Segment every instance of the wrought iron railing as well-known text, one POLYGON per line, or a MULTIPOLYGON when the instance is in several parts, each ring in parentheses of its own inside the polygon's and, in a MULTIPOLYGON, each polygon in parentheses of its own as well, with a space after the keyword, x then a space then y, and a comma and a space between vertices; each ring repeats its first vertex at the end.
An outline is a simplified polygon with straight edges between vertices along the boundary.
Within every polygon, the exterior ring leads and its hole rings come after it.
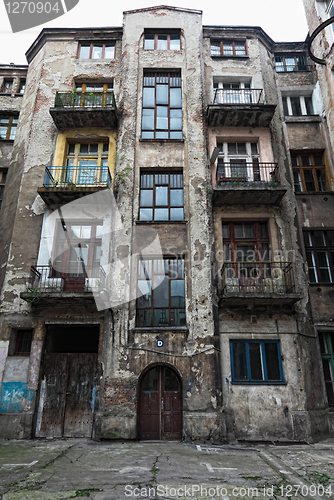
POLYGON ((277 163, 250 162, 244 163, 235 161, 223 162, 218 157, 218 162, 216 174, 216 181, 218 186, 229 186, 233 187, 252 186, 280 186, 280 181, 279 169, 277 163))
POLYGON ((101 290, 105 287, 106 279, 106 275, 104 269, 100 266, 86 266, 82 263, 79 262, 71 267, 68 273, 56 270, 51 266, 47 265, 43 266, 32 266, 30 279, 27 288, 28 291, 50 292, 50 293, 63 292, 96 292, 101 290))
POLYGON ((264 94, 263 89, 216 89, 214 95, 214 103, 217 104, 264 104, 264 94))
POLYGON ((94 166, 81 166, 77 167, 67 166, 47 166, 45 170, 43 183, 43 187, 52 187, 63 188, 87 186, 102 187, 110 187, 111 183, 111 176, 108 167, 94 166))
POLYGON ((107 92, 90 92, 84 93, 71 91, 73 92, 56 92, 55 103, 55 107, 80 107, 84 108, 91 107, 97 108, 104 107, 116 108, 116 104, 114 95, 113 91, 107 92))
POLYGON ((295 286, 294 282, 292 262, 258 261, 247 261, 239 262, 235 261, 233 262, 225 262, 222 268, 222 276, 224 292, 240 292, 252 294, 253 293, 268 293, 285 294, 293 292, 295 286))

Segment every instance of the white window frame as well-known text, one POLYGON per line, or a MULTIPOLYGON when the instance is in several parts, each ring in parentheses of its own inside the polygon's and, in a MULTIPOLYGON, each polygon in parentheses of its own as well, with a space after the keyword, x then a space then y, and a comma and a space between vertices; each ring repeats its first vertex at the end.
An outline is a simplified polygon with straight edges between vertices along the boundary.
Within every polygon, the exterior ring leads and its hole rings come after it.
POLYGON ((219 165, 219 158, 223 159, 225 167, 225 174, 226 178, 232 178, 232 170, 230 165, 232 160, 245 160, 247 167, 247 181, 254 181, 254 169, 253 167, 254 163, 260 163, 259 145, 258 141, 242 141, 237 139, 224 142, 219 142, 217 143, 223 146, 218 155, 218 167, 219 165), (242 143, 246 145, 246 154, 229 154, 228 147, 229 143, 242 143), (252 153, 251 144, 257 144, 257 154, 252 153))
MULTIPOLYGON (((241 81, 240 79, 230 80, 219 80, 213 81, 213 92, 215 103, 220 104, 228 103, 238 104, 251 103, 251 96, 252 84, 251 80, 245 81, 241 81), (224 98, 224 93, 218 91, 216 95, 216 90, 227 90, 229 89, 224 89, 224 85, 239 85, 239 89, 230 89, 231 91, 230 98, 224 98), (237 91, 240 90, 240 98, 236 98, 238 97, 237 91), (247 100, 247 94, 250 97, 247 100)), ((230 96, 227 92, 226 97, 230 96)))

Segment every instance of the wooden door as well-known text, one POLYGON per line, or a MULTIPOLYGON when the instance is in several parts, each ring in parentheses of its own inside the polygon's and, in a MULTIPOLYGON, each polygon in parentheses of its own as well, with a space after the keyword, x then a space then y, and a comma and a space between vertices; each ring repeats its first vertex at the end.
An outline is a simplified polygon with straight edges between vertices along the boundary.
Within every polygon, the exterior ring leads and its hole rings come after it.
POLYGON ((139 413, 139 435, 140 439, 151 440, 178 440, 182 438, 182 408, 181 385, 179 379, 174 371, 169 368, 162 366, 158 366, 148 371, 141 380, 140 390, 139 413))
POLYGON ((94 409, 93 400, 96 382, 96 376, 97 354, 93 353, 48 353, 44 358, 39 402, 36 421, 36 437, 90 437, 92 432, 93 414, 94 409))

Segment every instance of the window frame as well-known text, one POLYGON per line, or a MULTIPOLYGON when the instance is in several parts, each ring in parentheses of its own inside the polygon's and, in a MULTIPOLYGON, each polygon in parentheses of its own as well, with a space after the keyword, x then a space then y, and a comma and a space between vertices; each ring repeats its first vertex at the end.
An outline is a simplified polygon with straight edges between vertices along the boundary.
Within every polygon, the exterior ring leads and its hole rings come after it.
POLYGON ((290 154, 293 177, 295 194, 316 193, 322 193, 331 192, 330 185, 331 187, 331 181, 328 167, 326 154, 324 150, 302 151, 294 150, 290 150, 290 154), (312 172, 312 177, 315 189, 311 191, 307 189, 307 185, 305 179, 305 171, 312 172), (322 182, 325 180, 327 185, 327 190, 319 189, 319 181, 317 174, 317 171, 325 171, 325 179, 320 181, 322 182), (316 155, 322 155, 322 159, 323 165, 316 165, 315 158, 316 155), (309 156, 310 165, 303 165, 302 156, 309 156), (296 186, 299 186, 300 190, 296 190, 296 186))
POLYGON ((248 53, 247 40, 227 39, 216 39, 212 38, 214 39, 210 39, 210 54, 213 58, 217 57, 234 58, 239 58, 248 57, 248 53), (224 53, 224 42, 226 46, 232 44, 232 54, 228 53, 224 53), (242 54, 238 54, 236 48, 236 44, 243 45, 244 47, 244 51, 242 54), (218 47, 219 42, 219 54, 214 54, 213 47, 218 47))
POLYGON ((8 356, 13 357, 26 357, 30 356, 31 352, 31 347, 33 339, 33 329, 13 329, 11 335, 9 348, 8 352, 8 356), (19 350, 19 345, 28 347, 24 350, 19 350))
MULTIPOLYGON (((136 301, 136 328, 161 328, 165 327, 172 328, 179 328, 186 327, 186 300, 185 277, 185 259, 181 257, 172 257, 166 256, 161 259, 150 258, 143 260, 138 260, 136 284, 138 292, 138 297, 136 301), (172 288, 171 283, 174 281, 183 281, 183 290, 184 304, 177 306, 172 304, 172 288), (168 305, 161 306, 157 307, 154 302, 156 294, 162 291, 158 289, 164 281, 167 276, 168 282, 168 305), (139 282, 146 282, 146 290, 149 290, 145 297, 149 296, 149 305, 141 305, 144 299, 143 287, 139 287, 139 282), (164 323, 155 325, 155 318, 154 311, 161 311, 160 320, 165 319, 164 323), (184 324, 175 324, 175 321, 178 316, 176 312, 177 311, 184 316, 184 324), (164 276, 164 278, 158 286, 154 287, 152 285, 156 276, 164 276), (155 271, 157 266, 161 268, 163 261, 164 274, 155 271), (145 311, 149 311, 149 325, 145 319, 145 311), (163 317, 162 312, 168 310, 168 319, 163 317), (166 270, 166 261, 167 263, 167 273, 166 270)), ((182 319, 179 316, 179 321, 182 319)))
POLYGON ((4 138, 0 136, 0 141, 5 141, 3 140, 10 141, 14 141, 15 139, 17 128, 18 119, 18 115, 2 115, 0 114, 0 128, 7 128, 6 135, 6 137, 4 138), (14 131, 15 129, 14 137, 10 137, 14 131), (7 121, 3 122, 1 122, 2 119, 7 119, 7 121), (15 124, 14 120, 16 120, 15 124))
POLYGON ((286 385, 283 368, 283 358, 281 350, 280 340, 268 340, 258 339, 260 340, 252 339, 230 339, 230 351, 231 373, 232 384, 239 385, 286 385), (247 380, 235 380, 235 368, 233 346, 236 344, 245 344, 246 366, 247 380), (280 374, 280 380, 269 380, 268 377, 267 364, 265 346, 267 344, 276 344, 277 348, 277 354, 278 366, 280 374), (251 362, 249 352, 249 344, 260 344, 261 358, 261 368, 263 379, 259 380, 252 379, 251 368, 251 362))
POLYGON ((8 171, 7 169, 5 170, 0 170, 0 209, 1 209, 3 198, 5 187, 6 180, 8 171))
POLYGON ((296 54, 275 54, 275 69, 277 73, 292 72, 304 71, 308 71, 306 61, 307 61, 306 57, 306 53, 302 53, 298 54, 294 53, 296 54), (287 65, 286 60, 286 58, 294 59, 294 62, 293 69, 289 70, 288 67, 291 65, 287 65), (298 64, 298 57, 300 57, 304 58, 304 60, 303 64, 298 64), (282 66, 278 66, 277 64, 278 62, 282 62, 282 66), (278 67, 282 67, 283 69, 282 71, 278 70, 278 67), (282 59, 282 61, 277 61, 277 57, 282 59))
POLYGON ((140 177, 139 213, 138 221, 142 221, 155 223, 164 222, 180 222, 184 221, 184 194, 183 171, 170 171, 166 169, 166 171, 162 170, 158 171, 149 171, 141 170, 140 177), (155 189, 161 187, 167 187, 167 205, 159 205, 157 202, 157 189, 155 189), (182 190, 182 198, 183 200, 182 205, 171 205, 171 196, 173 190, 182 190), (152 204, 142 204, 142 193, 146 191, 152 191, 152 204), (156 210, 168 210, 168 217, 163 219, 155 218, 156 214, 156 210), (171 212, 174 208, 183 210, 182 218, 174 218, 171 216, 171 212), (152 218, 146 220, 143 210, 152 210, 152 218), (152 176, 152 183, 148 177, 148 176, 152 176), (168 180, 162 179, 168 175, 168 180), (156 179, 159 175, 160 179, 156 179))
POLYGON ((2 88, 1 89, 1 93, 6 94, 10 94, 13 92, 14 86, 14 78, 10 78, 6 77, 3 80, 2 88))
POLYGON ((143 76, 143 91, 142 108, 141 131, 141 140, 172 140, 183 141, 183 135, 182 88, 181 70, 177 69, 178 70, 156 71, 144 71, 143 76), (168 91, 167 89, 168 99, 168 103, 157 102, 158 86, 166 85, 163 79, 167 79, 168 91), (180 106, 171 106, 171 89, 180 89, 180 94, 181 98, 180 102, 180 106), (153 110, 153 128, 144 127, 145 111, 151 111, 153 110), (176 120, 181 120, 181 128, 171 129, 171 123, 172 115, 171 111, 180 111, 180 116, 174 116, 176 120), (144 91, 147 89, 154 89, 154 105, 149 106, 145 101, 145 93, 149 95, 149 93, 144 91), (167 128, 158 128, 158 119, 167 119, 167 128), (158 110, 162 111, 162 109, 167 109, 167 115, 163 115, 159 116, 158 110), (171 137, 172 133, 176 137, 171 137), (150 137, 147 135, 154 135, 150 137))
POLYGON ((234 221, 222 219, 222 226, 223 244, 224 252, 224 262, 238 262, 238 244, 249 245, 254 246, 255 260, 252 260, 244 258, 239 261, 241 262, 247 261, 252 262, 256 262, 261 261, 266 262, 270 262, 270 251, 271 247, 270 242, 269 226, 268 221, 246 220, 234 221), (252 224, 254 227, 254 237, 249 237, 239 238, 235 236, 235 225, 241 225, 245 226, 247 224, 252 224), (265 225, 266 229, 266 236, 261 236, 261 224, 265 225), (229 237, 224 236, 224 226, 227 226, 229 237), (267 259, 264 259, 264 252, 268 251, 267 259), (267 245, 267 249, 261 248, 265 245, 267 245))
POLYGON ((286 117, 292 117, 317 116, 314 110, 312 94, 306 95, 295 95, 282 95, 282 100, 284 115, 286 117), (292 104, 294 100, 298 100, 298 104, 300 112, 295 112, 296 108, 296 104, 292 104))
POLYGON ((181 34, 180 30, 174 32, 169 30, 163 31, 153 31, 145 30, 143 46, 143 50, 148 51, 152 51, 152 50, 165 52, 166 51, 172 51, 177 52, 182 49, 181 42, 181 34), (179 40, 179 49, 170 49, 171 36, 177 36, 179 40), (167 37, 167 49, 158 48, 158 43, 159 37, 167 37), (146 40, 149 37, 153 37, 153 41, 154 47, 152 48, 145 48, 146 40))
POLYGON ((326 391, 327 399, 328 404, 330 408, 334 408, 334 332, 318 332, 321 356, 322 360, 323 373, 326 391), (328 363, 328 371, 329 377, 327 380, 325 365, 326 360, 328 363), (331 385, 332 394, 333 395, 329 396, 329 390, 328 385, 331 385))
POLYGON ((115 59, 115 55, 116 45, 114 41, 110 42, 103 41, 85 42, 84 41, 79 43, 77 58, 77 59, 88 60, 88 59, 92 60, 96 60, 96 61, 104 59, 107 60, 113 60, 115 59), (96 57, 92 58, 93 54, 94 47, 102 47, 102 52, 101 57, 97 58, 96 57), (82 47, 88 47, 89 45, 89 56, 88 58, 84 57, 81 57, 81 51, 82 47), (107 58, 105 56, 106 47, 113 47, 113 57, 107 58))
POLYGON ((113 92, 113 80, 108 82, 79 82, 75 82, 75 87, 72 92, 73 93, 75 92, 78 98, 76 105, 82 107, 87 107, 91 105, 104 107, 110 104, 109 99, 113 100, 112 94, 113 92), (100 102, 96 101, 100 98, 100 102))
POLYGON ((334 228, 319 229, 315 228, 308 228, 303 230, 303 238, 306 257, 306 262, 308 267, 309 277, 309 285, 334 285, 334 228), (323 242, 326 243, 322 246, 316 244, 314 232, 323 233, 323 242), (321 273, 321 269, 327 269, 330 279, 329 281, 318 281, 321 273), (327 262, 327 266, 321 264, 319 260, 319 252, 325 253, 325 259, 327 262), (331 246, 328 236, 329 231, 333 232, 333 243, 331 246), (311 281, 310 277, 313 273, 316 281, 311 281), (308 241, 312 243, 307 245, 306 236, 307 232, 308 234, 308 241), (310 265, 311 262, 314 265, 310 265))

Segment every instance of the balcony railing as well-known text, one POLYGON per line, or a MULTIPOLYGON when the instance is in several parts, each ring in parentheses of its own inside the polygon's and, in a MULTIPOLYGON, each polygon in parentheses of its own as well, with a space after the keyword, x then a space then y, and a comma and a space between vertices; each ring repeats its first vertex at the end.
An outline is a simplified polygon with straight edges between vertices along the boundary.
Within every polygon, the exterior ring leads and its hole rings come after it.
POLYGON ((101 92, 91 92, 87 93, 75 92, 57 92, 55 99, 55 108, 62 107, 67 107, 71 108, 75 107, 90 108, 111 107, 116 109, 116 104, 113 92, 109 92, 105 93, 101 92))
POLYGON ((234 105, 245 104, 264 104, 264 96, 263 89, 216 89, 214 95, 214 104, 230 104, 234 105))
POLYGON ((243 262, 225 262, 222 268, 222 276, 224 293, 229 293, 233 292, 240 293, 255 294, 259 293, 264 294, 286 294, 294 292, 294 282, 292 264, 291 262, 255 261, 245 261, 243 262))
POLYGON ((227 162, 221 162, 218 157, 218 163, 216 175, 216 181, 218 186, 242 187, 243 186, 259 186, 269 187, 280 186, 280 180, 278 164, 276 163, 251 162, 245 163, 233 161, 227 162))
POLYGON ((105 287, 106 277, 104 269, 100 266, 89 267, 79 263, 74 272, 64 273, 57 271, 51 266, 31 266, 31 275, 27 291, 56 293, 59 292, 78 292, 82 293, 99 291, 105 287))
POLYGON ((43 187, 69 188, 70 187, 110 187, 111 183, 111 176, 108 167, 94 166, 82 166, 78 167, 66 166, 47 166, 45 170, 43 183, 43 187))

